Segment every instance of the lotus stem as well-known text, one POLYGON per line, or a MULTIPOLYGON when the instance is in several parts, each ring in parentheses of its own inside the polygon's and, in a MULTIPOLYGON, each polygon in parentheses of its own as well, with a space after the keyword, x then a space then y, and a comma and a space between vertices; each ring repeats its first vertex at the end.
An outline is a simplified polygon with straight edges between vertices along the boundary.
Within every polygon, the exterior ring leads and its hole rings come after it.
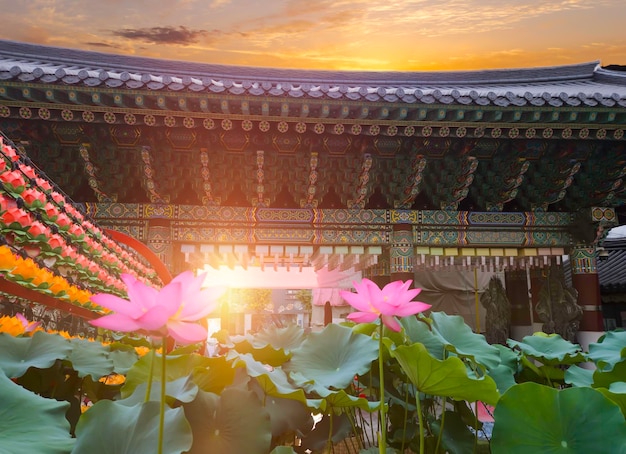
POLYGON ((425 437, 424 436, 424 424, 422 411, 420 398, 419 394, 419 390, 416 390, 416 410, 418 414, 419 429, 419 433, 420 439, 419 444, 420 448, 419 453, 424 454, 425 437))
POLYGON ((442 437, 443 437, 444 424, 445 420, 445 415, 447 399, 444 396, 442 404, 442 411, 440 428, 435 449, 435 454, 437 454, 438 453, 442 437))
POLYGON ((153 378, 154 368, 154 364, 156 357, 156 347, 153 342, 151 342, 152 346, 152 348, 150 354, 151 355, 150 366, 146 391, 145 398, 145 402, 148 402, 150 400, 151 390, 153 378))
POLYGON ((404 453, 405 449, 406 429, 408 422, 407 420, 408 416, 408 409, 409 389, 407 384, 405 387, 405 400, 404 417, 403 432, 401 448, 400 453, 404 453))
POLYGON ((164 423, 165 404, 166 386, 166 336, 163 336, 162 341, 162 356, 161 379, 160 408, 159 417, 159 427, 158 450, 158 454, 163 454, 164 423))
POLYGON ((386 434, 387 426, 386 421, 385 398, 384 384, 383 351, 383 329, 384 325, 381 317, 379 327, 380 331, 379 338, 379 378, 380 400, 379 445, 379 454, 386 454, 386 434))

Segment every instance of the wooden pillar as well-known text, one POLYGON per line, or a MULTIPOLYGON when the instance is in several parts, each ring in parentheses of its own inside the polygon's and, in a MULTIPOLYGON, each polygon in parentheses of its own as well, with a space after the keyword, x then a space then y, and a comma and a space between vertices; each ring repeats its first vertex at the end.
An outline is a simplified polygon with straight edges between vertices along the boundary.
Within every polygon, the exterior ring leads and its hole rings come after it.
POLYGON ((148 224, 147 239, 146 243, 150 250, 159 257, 168 269, 172 270, 172 240, 171 223, 169 219, 151 219, 148 224))
POLYGON ((578 291, 578 304, 583 308, 583 316, 580 325, 580 331, 587 332, 604 332, 603 318, 601 308, 601 298, 595 251, 595 247, 578 247, 573 249, 570 255, 572 267, 572 281, 573 287, 578 291))
POLYGON ((396 224, 393 228, 390 253, 390 281, 403 280, 401 281, 414 280, 414 251, 412 227, 410 224, 396 224))
POLYGON ((532 307, 532 318, 533 332, 538 332, 543 331, 543 322, 540 318, 536 310, 539 301, 539 297, 541 289, 546 282, 547 282, 545 268, 541 267, 533 267, 528 270, 530 285, 530 296, 532 307))
POLYGON ((527 275, 526 270, 513 270, 505 272, 505 286, 508 300, 511 306, 511 322, 510 337, 516 340, 522 340, 522 338, 533 333, 531 310, 531 302, 529 292, 527 275))

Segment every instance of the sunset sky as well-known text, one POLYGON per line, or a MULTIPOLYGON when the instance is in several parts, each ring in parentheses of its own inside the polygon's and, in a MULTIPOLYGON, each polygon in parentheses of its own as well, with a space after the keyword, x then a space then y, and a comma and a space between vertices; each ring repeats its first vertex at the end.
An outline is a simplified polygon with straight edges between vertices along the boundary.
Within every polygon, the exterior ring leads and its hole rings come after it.
POLYGON ((617 64, 626 65, 626 3, 622 0, 407 0, 403 1, 335 0, 208 0, 153 1, 105 0, 1 0, 3 25, 0 29, 0 38, 63 47, 171 59, 235 65, 354 70, 457 70, 561 65, 599 60, 602 65, 617 64))

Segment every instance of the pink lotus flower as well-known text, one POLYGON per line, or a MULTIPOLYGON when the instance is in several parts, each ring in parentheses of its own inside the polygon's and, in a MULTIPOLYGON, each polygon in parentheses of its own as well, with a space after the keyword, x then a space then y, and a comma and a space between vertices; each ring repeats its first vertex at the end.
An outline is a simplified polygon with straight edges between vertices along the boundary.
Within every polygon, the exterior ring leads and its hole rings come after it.
POLYGON ((206 340, 208 330, 195 322, 208 316, 217 306, 217 300, 226 289, 215 287, 201 289, 205 275, 195 277, 190 270, 179 275, 161 289, 157 290, 144 284, 129 274, 122 274, 122 279, 126 285, 130 302, 114 295, 100 294, 92 296, 91 300, 96 304, 115 312, 89 322, 93 325, 112 330, 127 332, 142 330, 162 335, 168 334, 181 344, 190 344, 206 340))
POLYGON ((35 322, 27 320, 25 316, 21 313, 17 313, 15 316, 22 324, 24 328, 24 332, 29 333, 34 331, 41 325, 41 321, 35 322))
POLYGON ((429 309, 431 305, 413 300, 421 291, 421 289, 410 289, 411 279, 405 282, 395 281, 386 285, 381 289, 372 281, 364 278, 360 283, 354 282, 353 284, 357 292, 341 291, 341 295, 357 312, 350 313, 347 318, 358 323, 370 323, 380 318, 383 324, 392 330, 397 332, 401 331, 401 326, 395 317, 403 317, 416 314, 429 309))

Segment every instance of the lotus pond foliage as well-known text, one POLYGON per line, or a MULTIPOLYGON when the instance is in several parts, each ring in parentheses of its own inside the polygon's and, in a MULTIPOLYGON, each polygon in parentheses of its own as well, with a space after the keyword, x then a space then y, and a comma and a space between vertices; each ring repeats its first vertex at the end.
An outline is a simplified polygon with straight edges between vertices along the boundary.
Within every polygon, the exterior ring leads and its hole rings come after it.
MULTIPOLYGON (((383 313, 393 319, 367 315, 341 324, 331 324, 318 332, 308 332, 296 326, 276 327, 238 337, 222 331, 215 334, 220 354, 207 357, 201 344, 179 342, 180 347, 167 350, 168 330, 194 307, 179 307, 189 300, 195 307, 200 285, 186 275, 163 293, 135 287, 129 294, 144 301, 147 293, 157 324, 139 321, 134 311, 125 313, 135 321, 124 320, 128 328, 139 324, 145 331, 109 334, 110 342, 69 337, 43 331, 22 320, 0 317, 0 452, 119 454, 191 453, 278 454, 303 453, 537 453, 626 453, 626 331, 609 331, 586 351, 559 336, 540 333, 503 345, 490 345, 482 335, 474 333, 459 316, 408 309, 417 293, 408 294, 405 283, 396 283, 391 289, 400 294, 402 312, 383 313), (494 421, 492 434, 483 428, 484 410, 489 410, 494 421), (159 307, 159 293, 168 298, 170 306, 159 307), (194 287, 192 294, 184 290, 186 284, 194 287)), ((378 292, 366 282, 355 286, 373 295, 378 292)), ((211 306, 215 294, 203 293, 211 306)), ((368 312, 360 299, 357 311, 368 312)), ((107 298, 97 297, 104 306, 107 298)))

